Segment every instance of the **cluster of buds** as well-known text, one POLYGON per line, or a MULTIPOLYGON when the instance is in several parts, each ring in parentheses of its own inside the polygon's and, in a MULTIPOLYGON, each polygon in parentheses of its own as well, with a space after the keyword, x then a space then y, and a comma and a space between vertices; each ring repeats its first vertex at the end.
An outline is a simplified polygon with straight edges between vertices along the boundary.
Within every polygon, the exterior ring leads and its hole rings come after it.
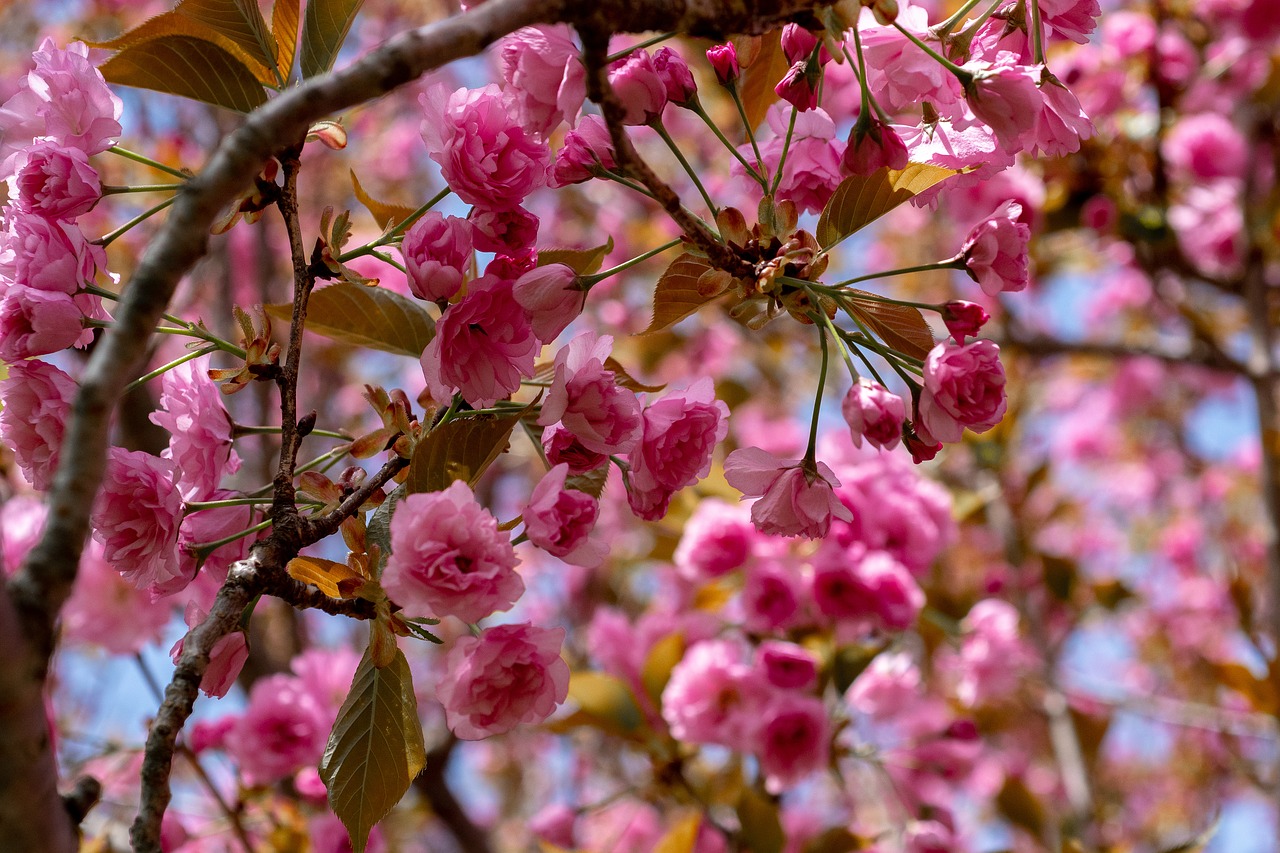
POLYGON ((209 378, 215 382, 222 383, 220 391, 226 395, 234 394, 255 380, 272 380, 280 374, 279 356, 281 349, 280 345, 271 341, 271 319, 264 311, 261 330, 256 329, 252 319, 236 305, 232 312, 242 331, 241 344, 246 353, 244 366, 238 368, 212 369, 208 371, 209 378))
POLYGON ((381 419, 383 426, 354 440, 349 451, 354 458, 370 458, 386 450, 391 450, 404 459, 411 458, 413 446, 420 432, 419 423, 412 413, 411 405, 404 390, 394 389, 389 393, 379 386, 366 385, 363 395, 381 419))

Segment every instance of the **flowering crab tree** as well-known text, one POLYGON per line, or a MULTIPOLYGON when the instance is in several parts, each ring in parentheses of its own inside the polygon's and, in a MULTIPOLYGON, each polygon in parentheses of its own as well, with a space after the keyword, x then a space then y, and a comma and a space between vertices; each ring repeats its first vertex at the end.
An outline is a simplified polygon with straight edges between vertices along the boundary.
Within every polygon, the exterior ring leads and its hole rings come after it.
POLYGON ((1273 287, 1277 284, 1275 24, 1263 0, 1102 12, 1096 0, 625 3, 489 0, 461 11, 346 0, 188 0, 153 12, 86 2, 80 29, 12 60, 0 108, 0 287, 4 467, 0 603, 0 816, 4 849, 44 850, 133 849, 849 851, 1201 849, 1216 829, 1274 821, 1280 676, 1275 644, 1280 565, 1273 287), (107 733, 92 669, 135 667, 155 695, 129 705, 127 733, 107 733), (1256 404, 1255 447, 1205 440, 1245 394, 1256 404))

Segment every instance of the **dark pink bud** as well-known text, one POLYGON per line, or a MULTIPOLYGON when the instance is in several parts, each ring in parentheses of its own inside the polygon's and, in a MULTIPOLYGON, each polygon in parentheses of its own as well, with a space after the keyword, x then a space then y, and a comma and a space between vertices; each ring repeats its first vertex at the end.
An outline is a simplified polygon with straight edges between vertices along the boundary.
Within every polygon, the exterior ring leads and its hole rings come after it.
POLYGON ((709 48, 706 54, 721 85, 727 86, 735 81, 741 76, 741 72, 735 48, 731 42, 709 48))
POLYGON ((655 72, 664 84, 669 102, 679 106, 692 102, 696 97, 696 84, 691 71, 682 57, 676 51, 664 46, 654 53, 652 61, 655 72))
POLYGON ((958 344, 963 344, 965 336, 976 337, 982 326, 990 319, 990 315, 978 304, 966 301, 956 300, 945 304, 941 313, 943 321, 949 331, 958 344))
MULTIPOLYGON (((794 23, 789 23, 784 27, 781 39, 781 45, 788 62, 793 63, 806 60, 811 56, 814 49, 820 43, 818 35, 794 23)), ((824 45, 819 54, 819 62, 824 65, 831 60, 831 56, 824 45)))
POLYGON ((818 68, 816 64, 811 72, 808 61, 801 60, 794 63, 788 73, 774 89, 779 97, 790 103, 798 110, 805 111, 816 108, 818 104, 817 91, 818 68))

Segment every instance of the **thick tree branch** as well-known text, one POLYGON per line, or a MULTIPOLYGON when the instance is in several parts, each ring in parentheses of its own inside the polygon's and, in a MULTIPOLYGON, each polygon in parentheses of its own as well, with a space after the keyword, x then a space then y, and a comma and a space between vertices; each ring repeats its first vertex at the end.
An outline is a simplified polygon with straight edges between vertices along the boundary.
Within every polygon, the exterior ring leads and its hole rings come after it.
POLYGON ((1247 367, 1214 348, 1204 346, 1198 341, 1182 345, 1149 346, 1091 341, 1069 341, 1042 334, 1011 330, 1003 336, 996 336, 992 339, 1004 349, 1040 357, 1065 355, 1115 359, 1152 358, 1174 366, 1192 366, 1239 375, 1248 374, 1247 367))

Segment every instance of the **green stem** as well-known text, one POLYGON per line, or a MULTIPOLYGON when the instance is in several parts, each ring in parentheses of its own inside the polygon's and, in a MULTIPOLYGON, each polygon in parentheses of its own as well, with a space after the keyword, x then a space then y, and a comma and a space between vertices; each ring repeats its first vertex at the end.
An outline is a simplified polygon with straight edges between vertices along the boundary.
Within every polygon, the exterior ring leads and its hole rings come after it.
POLYGON ((933 28, 934 34, 942 40, 983 0, 966 0, 956 12, 946 20, 933 28))
MULTIPOLYGON (((185 334, 208 342, 223 351, 241 358, 246 358, 245 350, 218 337, 198 323, 192 323, 168 313, 163 313, 163 319, 174 324, 177 328, 172 329, 164 328, 156 330, 160 333, 173 334, 185 334)), ((116 302, 121 301, 121 296, 111 291, 100 288, 93 285, 85 286, 85 292, 116 302)))
POLYGON ((671 137, 662 122, 660 116, 654 119, 651 126, 663 140, 689 176, 702 196, 713 218, 717 215, 718 209, 712 200, 697 174, 693 169, 678 146, 671 137))
POLYGON ((680 245, 683 241, 679 239, 675 239, 660 246, 645 252, 638 256, 601 272, 581 277, 586 283, 590 287, 609 277, 619 273, 672 248, 680 245))
POLYGON ((1034 64, 1042 65, 1045 63, 1045 54, 1041 10, 1038 0, 1026 0, 1030 9, 1030 25, 1032 29, 1033 59, 1034 64))
MULTIPOLYGON (((244 425, 236 424, 233 428, 233 438, 250 435, 279 434, 283 431, 281 427, 244 425)), ((318 429, 313 429, 308 435, 327 437, 348 441, 354 440, 352 436, 345 433, 318 429)))
POLYGON ((909 40, 958 78, 963 86, 967 89, 973 81, 973 74, 961 68, 937 52, 895 20, 893 25, 909 40))
POLYGON ((369 243, 338 256, 339 263, 344 263, 355 258, 373 254, 376 248, 392 243, 410 228, 420 218, 451 193, 451 189, 446 186, 434 196, 389 231, 369 243))
POLYGON ((120 156, 149 166, 184 180, 190 179, 191 175, 133 151, 115 145, 106 150, 120 156))
POLYGON ((187 547, 188 549, 206 557, 216 549, 263 530, 272 525, 273 520, 269 518, 246 529, 221 539, 203 543, 197 543, 187 547))
POLYGON ((134 380, 125 387, 124 393, 127 394, 151 380, 184 363, 214 352, 218 350, 218 346, 210 345, 188 353, 134 380))
POLYGON ((598 172, 600 177, 613 181, 625 187, 656 201, 655 197, 648 189, 624 176, 620 174, 599 166, 598 172))
POLYGON ((124 186, 119 186, 105 185, 101 187, 101 196, 107 196, 117 194, 175 191, 181 188, 184 184, 176 183, 178 184, 159 184, 124 186))
POLYGON ((963 269, 964 265, 962 256, 944 261, 891 270, 865 274, 828 286, 832 288, 840 288, 865 281, 934 270, 963 269))
POLYGON ((819 307, 815 313, 837 342, 843 360, 852 378, 856 381, 860 375, 854 365, 847 346, 841 337, 831 318, 819 307))
POLYGON ((760 184, 763 191, 768 193, 768 186, 758 171, 748 162, 731 142, 725 137, 723 133, 705 111, 705 109, 698 103, 693 110, 702 120, 730 153, 735 157, 746 170, 746 174, 760 184))
POLYGON ((804 458, 811 466, 816 460, 816 442, 823 395, 828 368, 828 352, 827 333, 824 327, 818 326, 821 352, 821 365, 819 379, 813 409, 807 450, 804 458))
POLYGON ((636 50, 647 48, 660 43, 674 37, 678 34, 674 32, 668 32, 650 38, 610 55, 606 57, 605 64, 608 65, 616 61, 625 57, 636 50))
POLYGON ((857 125, 865 130, 870 124, 872 110, 880 118, 881 122, 887 125, 891 123, 891 119, 871 93, 866 77, 866 65, 858 30, 854 28, 854 41, 857 58, 856 69, 853 58, 849 56, 847 47, 842 48, 859 82, 861 93, 861 107, 857 125))
POLYGON ((173 196, 145 211, 118 228, 94 242, 105 247, 134 227, 174 203, 177 196, 173 196))
POLYGON ((273 503, 271 497, 244 497, 210 501, 194 501, 185 503, 185 514, 207 510, 227 507, 261 505, 273 503))
POLYGON ((780 184, 793 136, 798 112, 796 108, 792 106, 788 127, 776 172, 771 186, 770 195, 776 195, 780 184))
POLYGON ((759 167, 761 185, 767 194, 770 181, 768 169, 762 156, 755 137, 754 129, 751 125, 742 102, 735 82, 731 81, 727 87, 733 101, 738 112, 759 167))
POLYGON ((368 254, 396 268, 401 272, 407 272, 406 267, 385 253, 370 249, 368 254))

